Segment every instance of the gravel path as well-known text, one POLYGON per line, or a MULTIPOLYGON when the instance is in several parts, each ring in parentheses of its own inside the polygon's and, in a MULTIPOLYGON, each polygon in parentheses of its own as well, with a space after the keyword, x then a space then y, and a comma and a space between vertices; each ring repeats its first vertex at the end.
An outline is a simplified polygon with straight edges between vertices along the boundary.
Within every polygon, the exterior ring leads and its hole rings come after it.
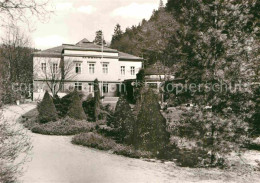
MULTIPOLYGON (((25 166, 25 172, 20 181, 27 183, 94 183, 98 182, 111 183, 124 183, 129 182, 133 183, 144 182, 153 182, 157 183, 162 182, 180 183, 187 182, 221 182, 225 181, 232 182, 246 182, 245 179, 234 180, 232 176, 227 175, 223 172, 218 170, 194 169, 177 167, 172 163, 147 162, 142 160, 123 157, 106 152, 84 147, 74 145, 70 143, 71 137, 57 136, 47 136, 35 134, 28 132, 32 139, 33 148, 30 154, 32 160, 23 166, 25 166)), ((27 104, 19 106, 9 106, 4 109, 4 116, 9 120, 15 121, 20 115, 34 108, 36 106, 32 104, 27 104)))

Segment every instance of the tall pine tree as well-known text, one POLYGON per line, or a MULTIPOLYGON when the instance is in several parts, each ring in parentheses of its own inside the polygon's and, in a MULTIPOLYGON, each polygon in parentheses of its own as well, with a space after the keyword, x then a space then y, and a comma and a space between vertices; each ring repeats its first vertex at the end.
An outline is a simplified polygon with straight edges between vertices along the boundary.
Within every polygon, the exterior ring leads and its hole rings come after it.
POLYGON ((96 30, 96 35, 94 41, 93 42, 98 45, 102 45, 102 39, 103 41, 103 45, 106 45, 106 41, 104 40, 104 36, 102 30, 98 30, 97 32, 96 30))

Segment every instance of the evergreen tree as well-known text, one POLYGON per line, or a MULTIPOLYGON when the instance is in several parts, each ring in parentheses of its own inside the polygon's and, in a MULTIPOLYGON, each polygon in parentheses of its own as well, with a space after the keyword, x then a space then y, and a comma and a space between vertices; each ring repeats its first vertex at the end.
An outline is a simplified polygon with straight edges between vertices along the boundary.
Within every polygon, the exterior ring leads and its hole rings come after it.
POLYGON ((93 42, 98 45, 102 45, 102 39, 103 41, 103 45, 106 45, 106 40, 105 42, 102 30, 99 30, 96 32, 96 36, 93 42))
POLYGON ((192 92, 191 97, 194 103, 198 104, 199 111, 195 112, 186 118, 187 122, 185 128, 192 129, 186 134, 197 133, 194 124, 201 125, 201 129, 205 130, 205 135, 202 139, 201 146, 211 154, 210 161, 211 165, 216 163, 216 154, 224 155, 233 150, 239 150, 239 148, 245 140, 248 127, 245 122, 252 118, 255 110, 254 94, 251 87, 244 88, 246 84, 254 82, 259 79, 259 62, 255 61, 259 58, 259 39, 257 35, 256 23, 252 17, 255 17, 253 11, 256 5, 256 1, 241 1, 215 0, 211 1, 189 0, 181 2, 178 0, 170 0, 167 4, 180 25, 176 29, 177 34, 173 35, 169 42, 168 47, 165 52, 169 57, 170 60, 175 60, 177 67, 177 76, 185 79, 188 85, 195 84, 203 87, 192 92), (234 83, 238 84, 241 80, 240 88, 235 90, 231 90, 226 87, 231 85, 234 89, 234 83), (212 106, 212 111, 204 113, 202 109, 206 106, 212 106), (219 90, 213 87, 219 85, 219 90), (205 86, 210 86, 208 92, 205 86), (197 116, 198 112, 202 116, 197 116), (193 121, 191 125, 190 121, 193 121))
POLYGON ((57 120, 58 117, 55 106, 53 102, 52 98, 49 94, 47 90, 44 95, 43 100, 39 103, 37 107, 39 114, 38 118, 41 123, 47 123, 45 122, 53 121, 57 120))
POLYGON ((82 107, 82 103, 81 101, 78 93, 77 90, 74 90, 73 94, 72 92, 71 102, 67 115, 72 118, 75 119, 81 120, 85 120, 86 118, 86 116, 84 111, 82 107))
POLYGON ((192 166, 198 166, 199 164, 203 166, 221 166, 225 165, 225 161, 231 152, 235 152, 240 153, 241 151, 240 147, 246 143, 247 138, 247 134, 248 124, 244 121, 242 119, 238 119, 235 114, 232 113, 232 110, 227 110, 225 114, 228 118, 220 114, 201 108, 193 108, 193 109, 184 113, 179 122, 175 123, 174 127, 172 131, 173 136, 176 136, 180 138, 184 141, 186 140, 192 141, 197 143, 193 145, 193 150, 202 153, 196 153, 192 155, 191 159, 197 159, 192 166), (203 155, 207 154, 207 156, 203 155))
POLYGON ((147 93, 145 93, 140 112, 139 113, 137 117, 137 120, 135 124, 134 129, 136 137, 135 146, 141 149, 150 151, 154 154, 158 156, 163 156, 168 145, 169 141, 169 134, 167 131, 166 119, 163 117, 160 111, 160 106, 155 95, 152 90, 148 90, 147 93))
POLYGON ((114 29, 114 33, 112 37, 111 45, 117 44, 115 42, 121 39, 123 32, 121 29, 121 26, 118 24, 117 24, 114 29))
POLYGON ((132 144, 133 142, 134 135, 133 134, 133 127, 135 119, 130 106, 129 104, 123 95, 121 95, 116 105, 115 111, 112 122, 112 126, 117 129, 117 138, 118 138, 120 142, 129 143, 127 144, 132 144))
POLYGON ((164 8, 164 5, 163 0, 160 0, 159 6, 159 10, 164 8))
POLYGON ((94 81, 94 102, 95 100, 94 109, 94 119, 96 122, 99 118, 100 112, 100 95, 99 82, 96 78, 94 81))

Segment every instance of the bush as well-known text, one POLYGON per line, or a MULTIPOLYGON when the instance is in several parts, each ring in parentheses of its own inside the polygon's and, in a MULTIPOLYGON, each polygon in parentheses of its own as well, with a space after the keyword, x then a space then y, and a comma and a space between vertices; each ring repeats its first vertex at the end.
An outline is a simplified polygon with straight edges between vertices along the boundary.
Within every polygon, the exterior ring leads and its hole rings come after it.
POLYGON ((85 113, 86 114, 87 114, 88 121, 95 121, 94 118, 95 120, 94 111, 95 101, 93 97, 91 96, 89 97, 88 97, 86 101, 83 101, 82 106, 85 113))
POLYGON ((42 101, 39 103, 37 107, 39 114, 38 118, 41 123, 45 123, 50 121, 54 121, 57 120, 58 117, 55 106, 54 107, 53 101, 51 97, 47 91, 46 91, 42 101))
POLYGON ((78 134, 83 132, 87 132, 91 131, 95 129, 95 124, 86 122, 87 121, 79 121, 66 117, 65 119, 61 119, 58 121, 50 123, 39 125, 34 126, 31 130, 33 131, 31 132, 47 135, 73 135, 78 134))
POLYGON ((67 115, 72 118, 80 120, 83 120, 87 118, 84 111, 82 107, 82 103, 79 96, 77 91, 75 90, 73 93, 72 97, 71 98, 71 102, 67 115))
MULTIPOLYGON (((230 114, 225 116, 220 116, 213 112, 205 111, 200 108, 195 108, 190 111, 184 113, 180 121, 175 123, 175 125, 172 129, 172 135, 179 137, 180 141, 195 142, 189 149, 189 151, 184 151, 191 155, 186 157, 186 162, 192 162, 192 167, 198 166, 213 167, 219 166, 221 167, 225 166, 225 160, 227 159, 227 155, 232 152, 241 152, 241 148, 247 141, 247 132, 248 126, 245 122, 234 115, 230 114), (206 153, 209 156, 205 156, 206 153)), ((180 155, 178 161, 183 162, 182 155, 180 155)), ((182 149, 183 148, 178 145, 178 148, 182 149)))
POLYGON ((20 126, 16 124, 11 124, 3 119, 1 112, 0 113, 0 167, 0 182, 2 183, 6 183, 17 182, 18 175, 19 176, 20 176, 23 170, 21 165, 29 159, 27 159, 27 155, 31 148, 31 144, 30 139, 26 133, 26 131, 20 128, 20 126))
POLYGON ((118 130, 114 128, 109 127, 111 126, 103 125, 98 125, 96 129, 98 133, 104 135, 108 137, 116 137, 117 133, 118 135, 118 130))
POLYGON ((109 150, 114 149, 112 148, 116 146, 116 142, 114 140, 106 138, 98 134, 92 132, 88 133, 85 133, 77 135, 73 137, 72 142, 74 144, 81 145, 89 147, 96 148, 102 150, 109 150))
POLYGON ((72 142, 73 144, 85 146, 95 148, 102 150, 110 150, 114 153, 120 155, 122 155, 135 158, 140 158, 140 157, 144 158, 148 158, 152 157, 150 152, 143 151, 137 150, 130 146, 126 146, 121 144, 118 144, 113 140, 109 138, 104 137, 104 136, 91 132, 87 133, 82 133, 77 135, 73 137, 72 142))
MULTIPOLYGON (((75 92, 72 92, 68 94, 61 98, 61 99, 56 95, 53 100, 55 106, 60 118, 62 118, 66 116, 70 107, 70 106, 72 102, 73 94, 75 92)), ((82 99, 84 95, 83 93, 79 92, 78 91, 79 98, 82 99)))
POLYGON ((53 98, 53 102, 55 106, 57 113, 59 117, 64 117, 62 110, 63 106, 62 105, 61 100, 58 95, 55 95, 53 98))
POLYGON ((164 153, 165 153, 169 143, 169 138, 170 136, 166 129, 167 128, 166 124, 166 120, 162 115, 160 111, 160 106, 155 95, 152 90, 149 90, 145 93, 144 98, 141 107, 141 109, 137 117, 137 120, 134 127, 134 136, 136 140, 134 144, 138 148, 148 151, 151 151, 155 156, 163 158, 164 153))
POLYGON ((94 119, 96 122, 99 118, 100 112, 100 94, 99 83, 97 79, 95 79, 94 82, 94 119))
POLYGON ((33 109, 29 111, 20 117, 18 120, 19 121, 23 124, 23 126, 29 129, 30 130, 36 125, 40 124, 38 118, 39 113, 36 107, 35 109, 33 109))
POLYGON ((115 128, 117 132, 116 136, 119 141, 119 142, 123 142, 128 144, 132 144, 133 142, 134 135, 133 134, 133 128, 135 119, 130 106, 126 99, 125 100, 124 96, 121 96, 118 101, 116 107, 114 115, 109 121, 110 125, 114 128, 115 128))

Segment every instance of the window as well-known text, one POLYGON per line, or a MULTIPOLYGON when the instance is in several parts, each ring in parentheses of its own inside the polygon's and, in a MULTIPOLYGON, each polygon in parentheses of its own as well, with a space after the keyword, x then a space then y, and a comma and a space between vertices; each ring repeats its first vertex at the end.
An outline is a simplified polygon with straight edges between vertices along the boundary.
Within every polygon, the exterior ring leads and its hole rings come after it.
POLYGON ((104 74, 108 74, 108 64, 107 63, 103 63, 103 72, 104 74))
POLYGON ((76 82, 75 85, 75 89, 79 91, 82 91, 82 83, 76 82))
POLYGON ((95 70, 95 64, 91 63, 90 65, 89 63, 89 72, 90 74, 94 74, 95 70))
POLYGON ((81 74, 81 63, 76 63, 75 71, 77 74, 81 74))
POLYGON ((131 66, 131 75, 135 75, 135 67, 133 66, 131 66))
POLYGON ((121 75, 125 75, 125 66, 121 66, 121 75))
POLYGON ((103 93, 108 93, 108 84, 103 84, 103 93))
POLYGON ((93 83, 90 83, 88 84, 89 88, 89 92, 92 93, 94 91, 94 87, 93 83))
POLYGON ((52 68, 52 72, 53 74, 57 74, 58 72, 58 64, 54 63, 53 62, 52 68))
POLYGON ((46 63, 41 63, 41 68, 43 72, 46 72, 46 63))

